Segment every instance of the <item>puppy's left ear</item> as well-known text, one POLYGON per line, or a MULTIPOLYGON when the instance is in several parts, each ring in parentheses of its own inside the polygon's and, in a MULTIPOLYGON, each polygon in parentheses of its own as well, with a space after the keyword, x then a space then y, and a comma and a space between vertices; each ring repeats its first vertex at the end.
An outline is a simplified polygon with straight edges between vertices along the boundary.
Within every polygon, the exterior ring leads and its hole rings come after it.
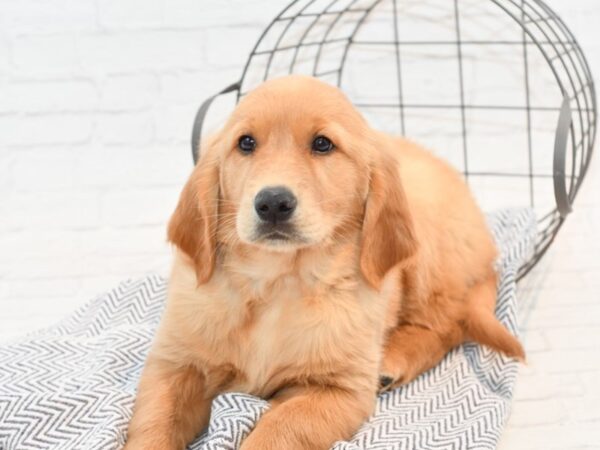
POLYGON ((216 254, 216 237, 218 221, 219 187, 219 163, 209 152, 202 156, 183 189, 176 209, 171 218, 168 228, 168 240, 174 244, 193 261, 196 271, 198 285, 206 283, 212 275, 214 269, 216 254))
POLYGON ((417 246, 412 220, 398 171, 397 162, 387 155, 381 155, 381 159, 371 170, 370 188, 367 200, 362 230, 362 237, 360 263, 361 270, 365 278, 374 288, 379 289, 384 277, 394 266, 416 254, 417 246))

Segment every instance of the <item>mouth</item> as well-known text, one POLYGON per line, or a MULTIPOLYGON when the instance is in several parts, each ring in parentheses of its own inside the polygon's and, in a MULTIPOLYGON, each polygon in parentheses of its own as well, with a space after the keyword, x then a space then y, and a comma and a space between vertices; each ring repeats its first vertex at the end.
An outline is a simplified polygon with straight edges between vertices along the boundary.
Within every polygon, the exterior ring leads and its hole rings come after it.
POLYGON ((286 224, 279 224, 275 225, 269 224, 261 224, 257 229, 254 238, 255 241, 270 244, 279 244, 288 243, 301 244, 305 241, 300 234, 296 231, 294 227, 286 224))
POLYGON ((262 236, 262 239, 269 240, 284 240, 284 241, 293 239, 291 238, 293 237, 289 235, 278 231, 273 231, 275 232, 272 232, 262 236))

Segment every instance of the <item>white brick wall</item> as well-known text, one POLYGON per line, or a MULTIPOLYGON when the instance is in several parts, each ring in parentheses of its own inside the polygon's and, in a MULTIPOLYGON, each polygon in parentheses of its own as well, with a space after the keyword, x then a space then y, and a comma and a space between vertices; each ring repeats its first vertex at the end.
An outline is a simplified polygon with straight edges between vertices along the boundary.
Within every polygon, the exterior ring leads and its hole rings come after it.
POLYGON ((26 331, 58 319, 87 298, 123 279, 155 270, 166 272, 170 253, 165 241, 165 224, 173 208, 181 186, 191 168, 188 143, 194 113, 201 100, 239 77, 246 56, 268 20, 284 5, 280 1, 208 0, 0 0, 0 305, 2 317, 16 317, 27 310, 28 321, 11 321, 0 330, 0 336, 26 331), (53 302, 53 309, 40 308, 40 302, 53 302))
MULTIPOLYGON (((165 273, 169 259, 164 227, 191 166, 188 142, 195 110, 203 99, 238 78, 246 57, 266 24, 288 2, 275 0, 0 0, 0 339, 52 323, 91 296, 114 285, 119 280, 155 270, 165 273)), ((597 201, 589 200, 580 218, 573 217, 564 233, 561 261, 578 270, 544 278, 541 288, 522 292, 536 299, 525 317, 526 344, 531 356, 529 368, 524 368, 513 419, 505 440, 504 448, 571 448, 552 431, 566 430, 576 437, 573 447, 600 443, 598 402, 597 376, 600 372, 597 354, 599 332, 597 283, 600 273, 598 252, 576 236, 597 239, 598 216, 584 213, 600 206, 597 201), (584 260, 580 249, 588 250, 584 260)), ((584 48, 596 76, 600 74, 600 3, 596 0, 547 0, 564 18, 584 48)), ((547 266, 557 260, 548 255, 547 266)))
MULTIPOLYGON (((168 258, 163 228, 190 167, 188 143, 192 118, 200 101, 239 76, 249 50, 269 20, 283 7, 286 1, 227 0, 0 0, 0 219, 0 281, 9 288, 0 291, 0 303, 15 297, 17 287, 30 283, 43 286, 47 277, 70 276, 69 283, 55 283, 57 298, 82 299, 94 294, 95 285, 87 283, 88 277, 110 274, 115 279, 165 268, 168 258), (122 264, 123 260, 151 255, 134 265, 122 264), (128 236, 125 245, 107 240, 122 237, 123 229, 128 236), (134 239, 137 229, 145 239, 134 239), (77 233, 85 233, 85 239, 77 239, 77 233), (60 233, 58 238, 47 233, 60 233)), ((581 39, 599 74, 600 44, 595 24, 600 20, 600 8, 595 0, 551 0, 581 39)), ((27 290, 18 289, 23 302, 28 300, 27 290)), ((59 303, 56 308, 57 316, 66 312, 59 303)))

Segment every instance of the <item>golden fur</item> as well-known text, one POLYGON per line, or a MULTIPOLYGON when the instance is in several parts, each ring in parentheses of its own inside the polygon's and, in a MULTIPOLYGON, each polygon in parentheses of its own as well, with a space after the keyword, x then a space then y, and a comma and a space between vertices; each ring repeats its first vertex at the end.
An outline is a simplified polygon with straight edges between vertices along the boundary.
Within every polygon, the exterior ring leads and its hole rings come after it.
POLYGON ((202 147, 202 155, 182 193, 167 234, 176 248, 166 309, 140 383, 126 449, 183 449, 208 423, 211 399, 223 391, 242 391, 269 399, 272 406, 241 446, 242 450, 273 450, 328 449, 334 441, 349 438, 372 411, 381 379, 387 388, 408 382, 437 363, 451 348, 466 340, 475 340, 514 357, 524 358, 522 347, 494 317, 496 275, 492 267, 497 253, 482 215, 461 177, 449 166, 411 142, 372 130, 339 90, 309 77, 291 76, 267 82, 244 98, 224 127, 202 147), (252 200, 262 186, 287 185, 299 199, 293 222, 301 236, 295 241, 269 242, 255 238, 252 200), (327 156, 311 153, 311 139, 325 134, 336 146, 327 156), (236 147, 239 136, 252 133, 258 148, 250 155, 243 155, 236 147))

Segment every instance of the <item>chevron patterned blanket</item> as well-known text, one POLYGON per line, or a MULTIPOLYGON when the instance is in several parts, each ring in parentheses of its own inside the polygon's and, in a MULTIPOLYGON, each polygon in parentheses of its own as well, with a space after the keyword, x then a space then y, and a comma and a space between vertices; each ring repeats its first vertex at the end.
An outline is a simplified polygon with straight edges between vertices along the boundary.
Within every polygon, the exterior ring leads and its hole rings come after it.
MULTIPOLYGON (((165 301, 166 281, 159 276, 151 275, 140 280, 124 282, 114 289, 96 298, 59 324, 0 346, 0 450, 59 449, 120 449, 124 443, 128 421, 131 416, 137 382, 165 301)), ((443 448, 450 449, 494 449, 508 416, 518 364, 479 345, 465 344, 448 354, 440 364, 405 387, 380 395, 375 412, 350 441, 335 443, 334 450, 443 448)), ((491 216, 489 221, 501 250, 498 264, 501 273, 497 314, 511 332, 516 332, 516 270, 532 248, 535 232, 535 218, 530 210, 505 210, 491 216)), ((248 395, 232 393, 220 396, 214 401, 209 429, 188 448, 195 450, 235 450, 269 406, 266 401, 248 395)))

